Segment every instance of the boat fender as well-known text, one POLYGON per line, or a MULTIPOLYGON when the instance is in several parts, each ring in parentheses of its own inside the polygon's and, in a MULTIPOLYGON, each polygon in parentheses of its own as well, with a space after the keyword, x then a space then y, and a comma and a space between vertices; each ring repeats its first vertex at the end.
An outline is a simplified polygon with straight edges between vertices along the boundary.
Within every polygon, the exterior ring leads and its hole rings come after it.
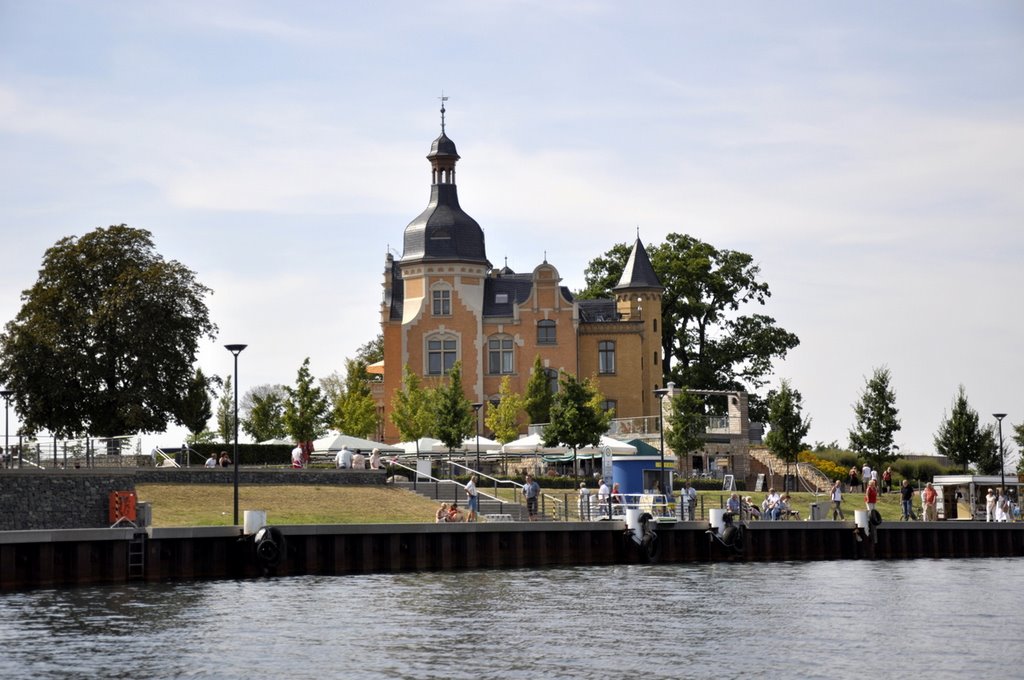
POLYGON ((279 528, 264 526, 258 530, 254 537, 254 544, 256 559, 263 567, 268 568, 276 567, 281 561, 285 549, 284 537, 279 528))
POLYGON ((878 510, 871 510, 869 517, 869 524, 874 527, 880 525, 882 522, 882 518, 878 510))
POLYGON ((640 543, 640 549, 648 561, 655 561, 660 553, 660 542, 654 527, 653 516, 646 512, 640 515, 639 520, 642 531, 642 537, 640 543))

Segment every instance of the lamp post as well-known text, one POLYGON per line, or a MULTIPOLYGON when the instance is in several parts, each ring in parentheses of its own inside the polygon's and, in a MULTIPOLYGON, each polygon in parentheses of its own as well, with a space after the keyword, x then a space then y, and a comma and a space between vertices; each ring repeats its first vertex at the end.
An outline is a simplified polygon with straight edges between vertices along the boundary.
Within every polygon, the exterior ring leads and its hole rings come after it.
POLYGON ((663 494, 665 494, 664 468, 665 464, 664 457, 664 410, 663 397, 669 393, 669 389, 665 388, 660 388, 653 391, 654 395, 658 397, 659 419, 660 451, 659 476, 659 485, 663 494))
POLYGON ((480 424, 479 413, 484 404, 482 402, 478 403, 473 403, 472 406, 474 412, 476 423, 476 471, 480 472, 480 424))
POLYGON ((238 355, 248 346, 245 344, 230 344, 224 346, 234 357, 234 433, 233 478, 233 522, 236 527, 239 523, 239 465, 238 442, 238 355))
POLYGON ((4 457, 2 462, 5 467, 9 459, 10 461, 9 465, 13 468, 13 457, 10 452, 9 445, 9 431, 8 427, 9 407, 9 399, 13 394, 12 390, 5 389, 0 391, 0 396, 3 397, 5 404, 5 441, 3 453, 4 457))
POLYGON ((1000 461, 1001 483, 1001 488, 1003 496, 1008 498, 1008 493, 1005 484, 1005 475, 1004 456, 1002 432, 1001 426, 1002 420, 1006 417, 1007 413, 996 413, 992 415, 998 420, 999 442, 1000 461))

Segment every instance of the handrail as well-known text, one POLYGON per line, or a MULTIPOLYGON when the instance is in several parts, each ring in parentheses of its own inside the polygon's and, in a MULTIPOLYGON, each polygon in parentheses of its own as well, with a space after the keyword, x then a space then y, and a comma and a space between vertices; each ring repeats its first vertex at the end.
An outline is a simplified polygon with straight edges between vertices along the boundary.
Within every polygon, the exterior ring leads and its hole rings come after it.
MULTIPOLYGON (((163 462, 169 461, 173 464, 167 467, 181 467, 179 463, 171 456, 165 453, 158 447, 154 447, 150 454, 155 463, 157 461, 158 457, 163 459, 163 462)), ((161 465, 157 467, 163 467, 161 465)))

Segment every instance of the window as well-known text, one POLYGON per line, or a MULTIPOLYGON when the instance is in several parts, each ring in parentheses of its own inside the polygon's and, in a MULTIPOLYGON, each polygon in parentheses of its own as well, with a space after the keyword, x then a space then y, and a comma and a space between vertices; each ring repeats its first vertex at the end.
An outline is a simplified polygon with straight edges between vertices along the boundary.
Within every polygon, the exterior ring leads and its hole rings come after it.
POLYGON ((451 315, 451 291, 447 289, 432 290, 432 314, 435 316, 447 316, 451 315))
POLYGON ((615 341, 600 341, 598 345, 599 374, 611 374, 615 373, 615 341))
POLYGON ((488 340, 488 374, 508 374, 512 373, 514 368, 513 353, 513 341, 511 337, 507 336, 495 336, 488 340))
POLYGON ((544 369, 545 377, 546 375, 548 390, 550 394, 557 394, 559 385, 558 380, 559 376, 558 371, 551 369, 544 369))
POLYGON ((446 336, 435 336, 427 340, 427 374, 432 375, 448 374, 457 359, 458 349, 458 341, 454 337, 446 336))
POLYGON ((537 344, 556 344, 556 325, 554 320, 540 320, 537 325, 537 344))
POLYGON ((497 293, 495 296, 495 304, 507 304, 509 301, 509 297, 508 293, 497 293))
POLYGON ((617 404, 616 400, 605 400, 600 402, 600 407, 603 412, 607 413, 611 412, 614 413, 617 404))
POLYGON ((658 365, 659 360, 658 353, 657 351, 653 353, 653 363, 655 366, 658 365))
POLYGON ((654 318, 653 321, 653 332, 655 332, 656 333, 658 329, 657 326, 657 318, 654 318))

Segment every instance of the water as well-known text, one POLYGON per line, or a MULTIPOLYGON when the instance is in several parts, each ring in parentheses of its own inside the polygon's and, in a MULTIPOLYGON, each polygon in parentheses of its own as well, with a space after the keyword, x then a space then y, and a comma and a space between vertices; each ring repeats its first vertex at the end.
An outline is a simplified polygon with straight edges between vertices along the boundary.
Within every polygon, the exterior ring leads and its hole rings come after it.
POLYGON ((1024 560, 1016 559, 857 561, 592 567, 538 570, 484 571, 178 583, 35 591, 0 596, 0 678, 385 678, 389 679, 570 678, 886 678, 895 677, 960 678, 974 676, 1019 677, 1024 657, 1018 634, 1024 595, 1024 560))

